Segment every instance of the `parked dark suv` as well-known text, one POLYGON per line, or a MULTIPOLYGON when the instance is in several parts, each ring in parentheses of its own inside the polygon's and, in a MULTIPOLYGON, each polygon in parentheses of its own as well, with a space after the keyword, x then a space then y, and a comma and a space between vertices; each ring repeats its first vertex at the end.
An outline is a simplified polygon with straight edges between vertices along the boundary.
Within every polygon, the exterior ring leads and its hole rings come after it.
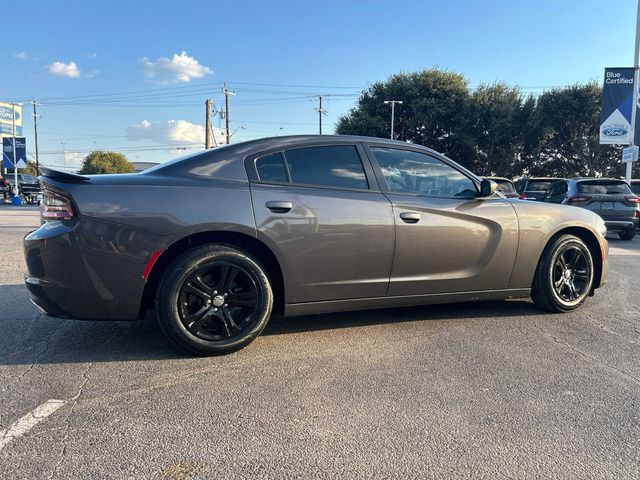
POLYGON ((634 238, 640 216, 639 199, 632 191, 627 183, 623 180, 600 178, 580 178, 556 181, 543 198, 545 202, 571 205, 588 209, 600 215, 605 221, 606 228, 610 231, 617 231, 621 239, 630 240, 634 238))
POLYGON ((545 194, 549 189, 553 183, 563 179, 552 177, 549 178, 545 177, 533 177, 529 178, 521 178, 515 182, 515 189, 521 199, 532 200, 542 200, 545 194))

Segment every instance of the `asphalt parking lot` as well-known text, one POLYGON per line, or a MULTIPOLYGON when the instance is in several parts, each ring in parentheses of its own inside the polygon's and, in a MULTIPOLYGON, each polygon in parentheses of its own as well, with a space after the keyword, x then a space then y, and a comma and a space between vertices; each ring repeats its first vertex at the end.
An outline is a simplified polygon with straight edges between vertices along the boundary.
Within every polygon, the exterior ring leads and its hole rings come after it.
POLYGON ((23 235, 38 226, 38 212, 32 208, 0 207, 0 478, 280 478, 391 477, 450 478, 640 478, 640 322, 639 301, 640 240, 625 242, 611 238, 610 283, 577 312, 564 315, 545 314, 526 301, 494 302, 325 315, 273 321, 264 334, 245 350, 224 357, 190 358, 172 348, 151 319, 138 322, 80 322, 45 318, 32 307, 22 281, 24 270, 21 243, 23 235), (29 421, 35 426, 20 433, 29 421))

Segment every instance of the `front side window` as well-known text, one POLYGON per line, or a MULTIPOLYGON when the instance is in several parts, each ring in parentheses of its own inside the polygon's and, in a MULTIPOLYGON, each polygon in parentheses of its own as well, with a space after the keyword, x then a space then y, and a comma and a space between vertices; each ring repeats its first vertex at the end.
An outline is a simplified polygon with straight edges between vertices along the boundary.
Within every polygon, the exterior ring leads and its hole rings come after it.
POLYGON ((338 188, 359 189, 368 189, 369 187, 363 166, 355 146, 321 146, 295 149, 286 151, 285 158, 293 184, 314 185, 338 188))
POLYGON ((476 185, 471 179, 452 167, 429 155, 417 152, 392 148, 370 147, 381 169, 389 189, 394 192, 403 193, 413 193, 443 197, 468 197, 477 195, 476 185))

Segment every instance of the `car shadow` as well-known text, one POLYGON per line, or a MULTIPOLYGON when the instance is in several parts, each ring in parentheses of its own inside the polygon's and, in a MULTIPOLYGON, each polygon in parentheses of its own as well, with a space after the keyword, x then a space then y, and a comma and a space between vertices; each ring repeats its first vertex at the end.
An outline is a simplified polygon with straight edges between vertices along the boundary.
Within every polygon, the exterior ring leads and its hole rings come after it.
MULTIPOLYGON (((153 314, 139 321, 92 321, 56 319, 41 314, 30 304, 27 289, 22 285, 2 285, 0 289, 0 332, 0 365, 16 365, 163 360, 192 358, 175 347, 165 338, 153 314)), ((544 313, 537 309, 528 301, 485 301, 478 302, 336 313, 286 318, 274 316, 262 334, 270 336, 326 330, 418 321, 454 320, 459 322, 490 318, 539 315, 544 313)))

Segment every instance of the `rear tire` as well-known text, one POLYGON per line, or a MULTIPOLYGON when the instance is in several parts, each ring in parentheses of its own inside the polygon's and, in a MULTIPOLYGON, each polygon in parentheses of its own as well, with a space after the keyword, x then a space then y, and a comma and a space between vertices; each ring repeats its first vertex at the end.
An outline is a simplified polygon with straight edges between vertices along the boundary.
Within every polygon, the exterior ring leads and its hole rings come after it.
POLYGON ((618 236, 623 240, 628 241, 632 240, 635 236, 636 234, 636 229, 635 227, 624 231, 618 232, 618 236))
POLYGON ((179 347, 197 355, 219 355, 233 352, 245 347, 259 335, 268 323, 273 305, 273 294, 269 280, 262 266, 250 256, 236 248, 224 245, 207 245, 189 251, 172 262, 161 279, 156 298, 156 311, 160 326, 169 339, 179 347))
POLYGON ((541 308, 553 312, 567 312, 578 308, 586 299, 593 288, 594 276, 594 269, 592 256, 587 246, 580 238, 573 235, 565 234, 553 239, 548 243, 543 252, 533 281, 531 297, 536 305, 541 308))

